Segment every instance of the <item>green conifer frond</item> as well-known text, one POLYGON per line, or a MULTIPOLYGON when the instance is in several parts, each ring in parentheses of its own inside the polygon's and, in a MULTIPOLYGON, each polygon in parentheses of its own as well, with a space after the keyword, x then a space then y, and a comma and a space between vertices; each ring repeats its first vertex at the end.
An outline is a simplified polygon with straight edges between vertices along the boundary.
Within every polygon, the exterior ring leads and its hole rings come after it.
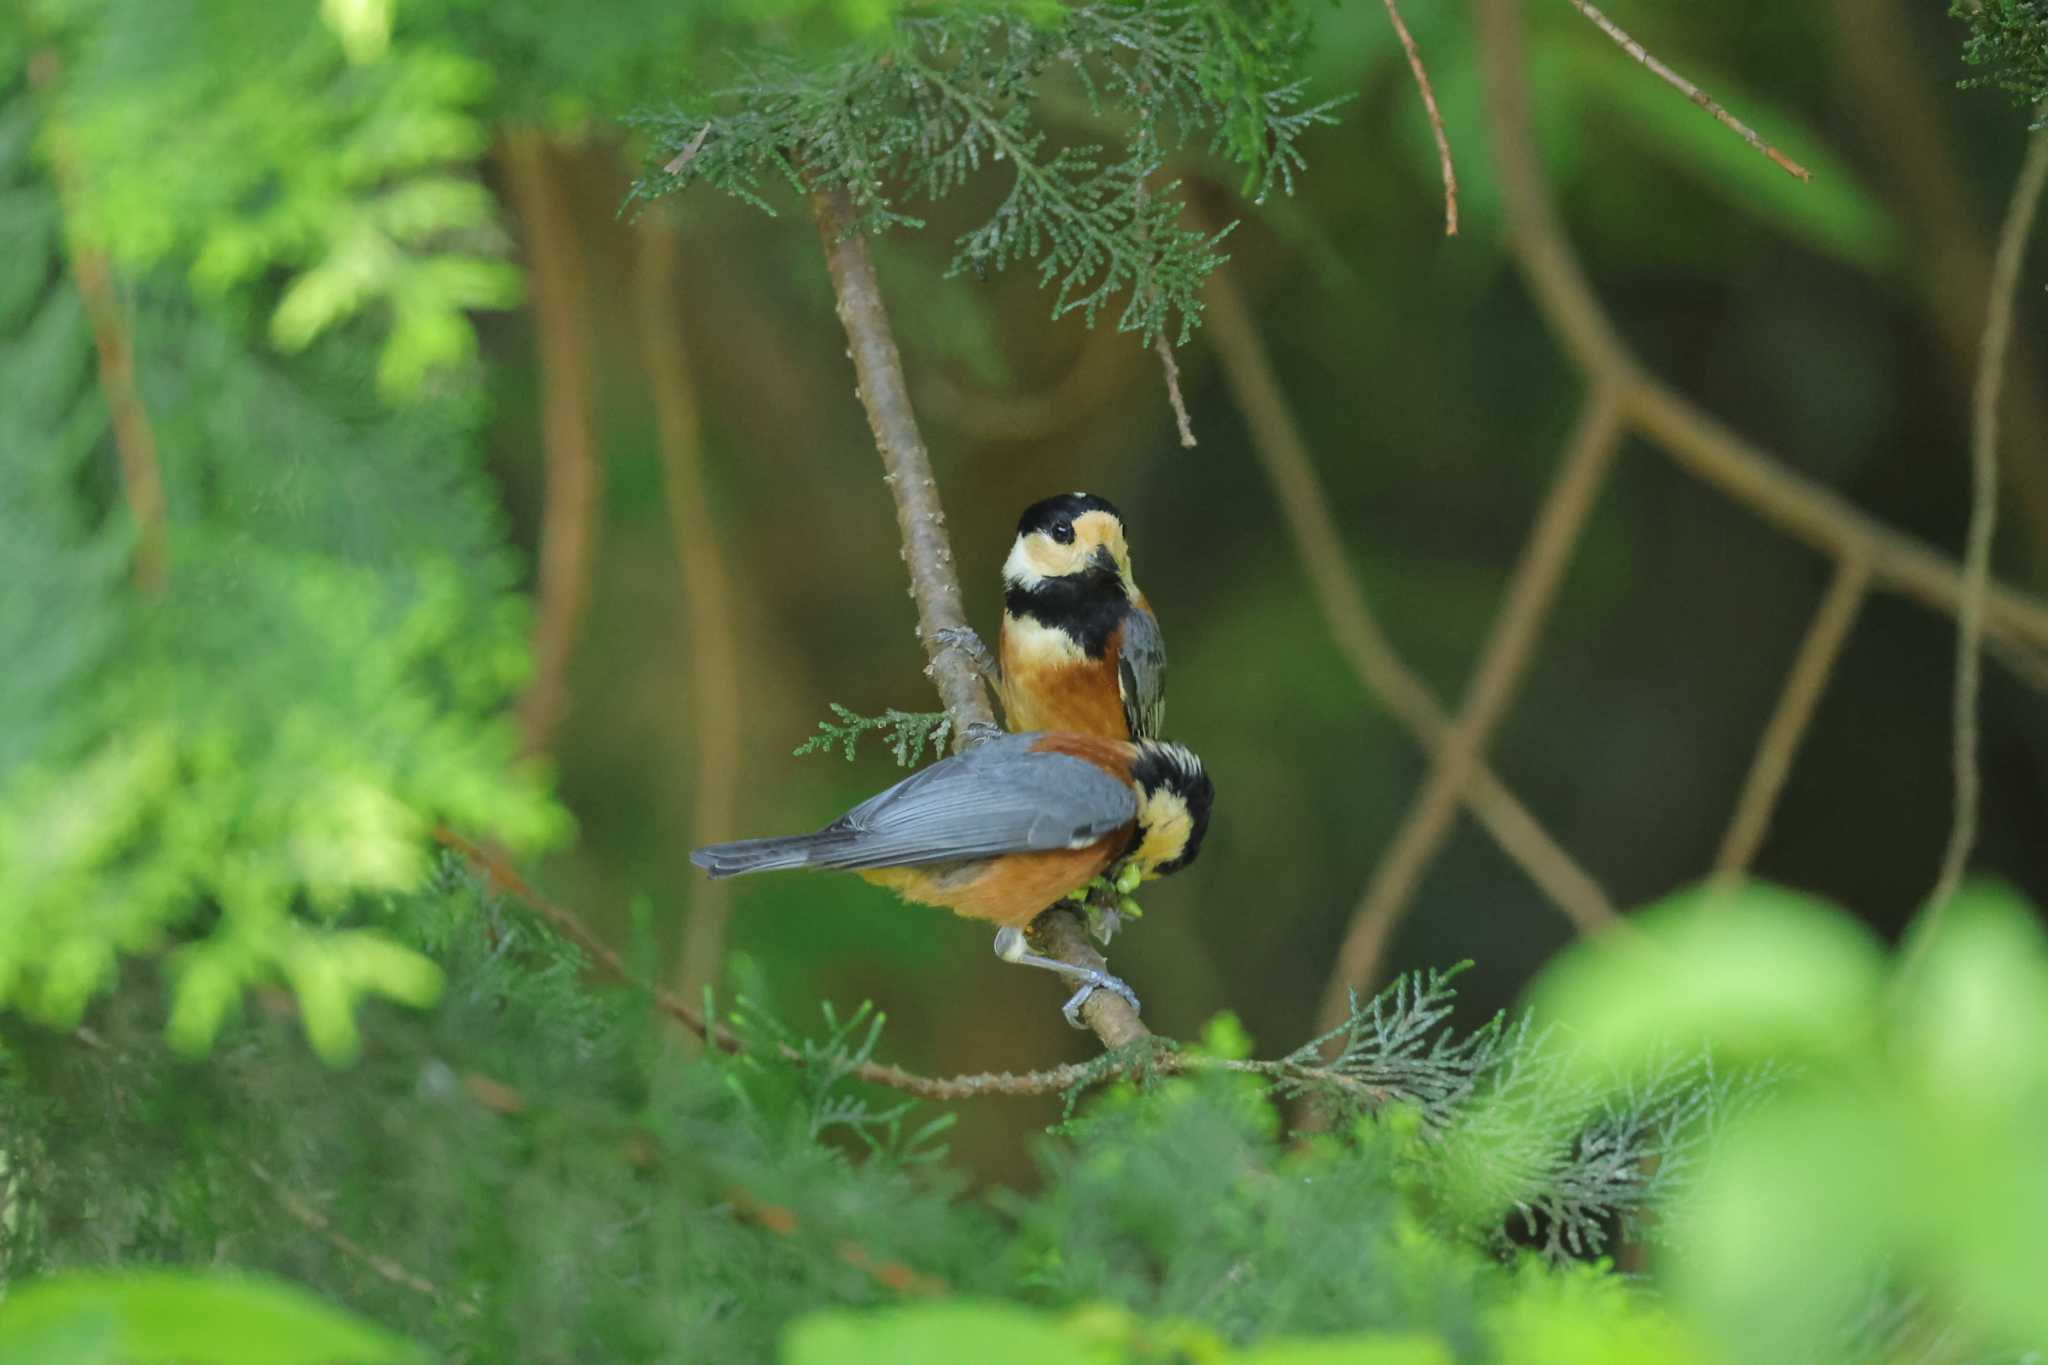
POLYGON ((2019 104, 2037 111, 2036 129, 2045 125, 2038 108, 2048 101, 2048 11, 2036 0, 1952 0, 1949 13, 1965 22, 1971 32, 1963 47, 1967 63, 1990 70, 1963 83, 1965 88, 1990 86, 2011 95, 2019 104))
POLYGON ((1223 235, 1182 226, 1178 182, 1156 183, 1169 156, 1196 140, 1245 168, 1247 190, 1261 199, 1275 186, 1291 191, 1303 133, 1332 119, 1332 104, 1306 106, 1300 84, 1284 74, 1304 27, 1290 4, 1104 3, 1049 10, 1043 5, 971 5, 898 21, 886 45, 854 48, 826 67, 759 55, 739 83, 703 101, 643 118, 657 149, 632 198, 650 199, 702 181, 773 213, 763 186, 780 179, 797 191, 844 190, 856 208, 860 231, 923 226, 907 205, 944 198, 982 171, 1008 176, 1009 189, 988 219, 958 236, 950 271, 982 274, 1028 260, 1054 295, 1053 316, 1079 310, 1091 324, 1112 297, 1126 295, 1117 325, 1149 341, 1173 328, 1183 340, 1198 315, 1201 282, 1225 259, 1217 249, 1223 235), (1065 141, 1046 123, 1039 97, 1060 77, 1078 86, 1095 119, 1094 140, 1065 141))
POLYGON ((838 722, 820 720, 817 733, 793 750, 795 757, 839 748, 848 762, 853 762, 861 735, 886 731, 890 736, 890 750, 899 766, 909 767, 921 762, 927 745, 935 759, 943 754, 953 724, 946 712, 905 712, 893 707, 877 716, 863 716, 836 702, 829 704, 838 722))

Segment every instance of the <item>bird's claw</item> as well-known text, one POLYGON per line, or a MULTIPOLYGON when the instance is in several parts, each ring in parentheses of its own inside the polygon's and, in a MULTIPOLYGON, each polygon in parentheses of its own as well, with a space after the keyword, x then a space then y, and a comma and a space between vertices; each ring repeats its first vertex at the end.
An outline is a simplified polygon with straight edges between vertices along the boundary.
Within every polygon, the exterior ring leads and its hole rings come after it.
POLYGON ((1141 1013, 1140 1001, 1133 990, 1123 980, 1105 972, 1095 971, 1088 976, 1062 1008, 1062 1014, 1070 1025, 1078 1030, 1089 1027, 1081 1020, 1079 1012, 1083 1004, 1098 990, 1107 990, 1123 998, 1131 1007, 1134 1013, 1141 1013))
POLYGON ((958 649, 966 655, 971 666, 985 679, 993 684, 999 682, 1000 672, 999 665, 977 632, 968 626, 941 627, 933 633, 933 638, 940 646, 958 649))
POLYGON ((1005 733, 1000 726, 989 722, 975 721, 965 726, 963 732, 965 747, 973 747, 1001 737, 1005 733))

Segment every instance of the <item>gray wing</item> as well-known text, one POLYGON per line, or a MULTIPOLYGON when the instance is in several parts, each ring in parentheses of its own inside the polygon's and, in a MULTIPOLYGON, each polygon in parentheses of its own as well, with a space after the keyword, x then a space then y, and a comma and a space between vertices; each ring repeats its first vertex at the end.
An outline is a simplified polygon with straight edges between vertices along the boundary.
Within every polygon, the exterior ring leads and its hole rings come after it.
POLYGON ((1124 620, 1118 662, 1120 695, 1132 739, 1157 738, 1162 733, 1164 716, 1166 653, 1162 634, 1155 617, 1146 607, 1134 605, 1124 620))
POLYGON ((821 832, 809 865, 844 869, 916 865, 1085 846, 1136 818, 1136 799, 1126 784, 1091 763, 1068 755, 1029 752, 1040 734, 1005 736, 934 764, 855 808, 821 832))

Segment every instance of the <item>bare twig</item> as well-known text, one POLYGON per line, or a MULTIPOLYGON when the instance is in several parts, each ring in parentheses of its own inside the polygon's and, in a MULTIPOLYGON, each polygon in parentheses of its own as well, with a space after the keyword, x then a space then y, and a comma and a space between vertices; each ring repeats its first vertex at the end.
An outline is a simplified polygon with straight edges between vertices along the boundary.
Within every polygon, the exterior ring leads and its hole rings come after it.
MULTIPOLYGON (((651 381, 665 482, 665 498, 681 570, 681 589, 689 625, 693 677, 692 738, 696 753, 691 824, 694 845, 708 843, 733 829, 739 768, 740 677, 731 588, 714 521, 708 510, 702 470, 702 436, 696 388, 673 308, 679 234, 652 214, 640 226, 641 277, 637 291, 642 348, 651 381)), ((701 998, 704 986, 718 980, 730 905, 729 889, 723 881, 704 880, 693 896, 673 979, 684 999, 701 998)))
POLYGON ((1438 152, 1445 199, 1445 236, 1456 236, 1458 231, 1458 190, 1455 170, 1444 123, 1430 79, 1415 42, 1404 20, 1396 0, 1384 0, 1385 7, 1405 54, 1422 99, 1438 152))
POLYGON ((1516 691, 1539 632, 1624 433, 1614 394, 1597 389, 1589 399, 1508 585, 1455 726, 1436 753, 1432 770, 1407 818, 1373 874, 1350 923, 1324 996, 1316 1031, 1322 1033, 1343 1023, 1353 993, 1369 994, 1380 973, 1388 939, 1410 901, 1426 867, 1446 837, 1481 754, 1516 691))
MULTIPOLYGON (((168 584, 169 552, 167 500, 154 429, 137 383, 133 343, 114 272, 105 253, 82 240, 75 225, 78 167, 68 130, 53 119, 51 133, 52 166, 66 220, 65 235, 71 270, 95 343, 99 387, 109 414, 126 502, 138 530, 133 579, 141 592, 162 594, 168 584)), ((61 77, 61 60, 53 50, 38 52, 29 67, 31 82, 45 96, 54 91, 61 77)))
POLYGON ((1188 449, 1196 448, 1197 443, 1180 384, 1180 371, 1173 347, 1163 329, 1154 340, 1154 348, 1162 363, 1169 400, 1175 416, 1181 447, 1188 449))
MULTIPOLYGON (((1285 523, 1337 645, 1356 676, 1431 755, 1439 754, 1450 736, 1451 720, 1426 683, 1402 660, 1381 629, 1346 554, 1325 493, 1242 296, 1226 269, 1211 276, 1206 299, 1207 329, 1238 407, 1250 428, 1253 447, 1272 487, 1285 523)), ((1475 765, 1465 796, 1480 823, 1551 901, 1584 933, 1615 922, 1613 906, 1601 887, 1550 836, 1506 786, 1482 762, 1475 765)))
POLYGON ((525 237, 535 325, 539 342, 545 483, 534 644, 535 672, 519 711, 527 751, 542 752, 549 748, 567 705, 567 673, 588 597, 602 498, 603 468, 596 451, 589 366, 587 300, 589 288, 569 206, 540 133, 522 129, 507 134, 502 148, 508 184, 525 237))
POLYGON ((1998 412, 2017 285, 2029 236, 2048 175, 2048 132, 2031 135, 1996 251, 1973 406, 1972 455, 1972 501, 1965 556, 1965 583, 1958 627, 1956 674, 1953 708, 1955 805, 1952 827, 1923 926, 1913 938, 1905 968, 1909 972, 1931 939, 1943 909, 1960 882, 1975 838, 1980 794, 1978 716, 1982 640, 1997 503, 1998 469, 1998 412))
POLYGON ((362 1265, 387 1282, 451 1307, 465 1317, 478 1317, 480 1309, 469 1299, 453 1297, 432 1281, 385 1255, 361 1244, 338 1230, 323 1212, 273 1176, 260 1162, 250 1158, 244 1161, 245 1168, 264 1186, 288 1216, 317 1235, 349 1259, 362 1265))
POLYGON ((1771 818, 1805 733, 1867 593, 1870 569, 1862 560, 1840 560, 1805 635, 1758 747, 1714 864, 1715 877, 1726 880, 1745 874, 1767 833, 1771 818))
MULTIPOLYGON (((1586 277, 1557 219, 1527 125, 1520 0, 1480 0, 1478 29, 1488 110, 1493 127, 1510 227, 1510 244, 1540 311, 1580 367, 1590 376, 1613 386, 1633 427, 1656 442, 1676 463, 1798 539, 1838 559, 1863 557, 1871 567, 1872 583, 1954 615, 1960 608, 1963 580, 1955 564, 1927 546, 1872 519, 1833 492, 1793 472, 1645 371, 1624 343, 1586 277)), ((1986 636, 2026 648, 2048 647, 2048 604, 1994 583, 1986 594, 1986 636)))
POLYGON ((1782 153, 1693 84, 1668 67, 1622 30, 1587 0, 1571 0, 1572 4, 1621 48, 1661 79, 1682 93, 1690 100, 1740 136, 1754 148, 1790 174, 1803 181, 1811 180, 1811 172, 1782 153))

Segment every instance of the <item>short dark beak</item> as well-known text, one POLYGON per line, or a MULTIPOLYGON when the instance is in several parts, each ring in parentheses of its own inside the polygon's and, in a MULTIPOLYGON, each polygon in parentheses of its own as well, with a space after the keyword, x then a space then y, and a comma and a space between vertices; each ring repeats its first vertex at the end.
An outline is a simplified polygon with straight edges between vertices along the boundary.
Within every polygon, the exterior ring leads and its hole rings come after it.
POLYGON ((1097 546, 1091 553, 1089 559, 1090 567, 1114 577, 1120 576, 1121 569, 1113 553, 1105 546, 1097 546))

